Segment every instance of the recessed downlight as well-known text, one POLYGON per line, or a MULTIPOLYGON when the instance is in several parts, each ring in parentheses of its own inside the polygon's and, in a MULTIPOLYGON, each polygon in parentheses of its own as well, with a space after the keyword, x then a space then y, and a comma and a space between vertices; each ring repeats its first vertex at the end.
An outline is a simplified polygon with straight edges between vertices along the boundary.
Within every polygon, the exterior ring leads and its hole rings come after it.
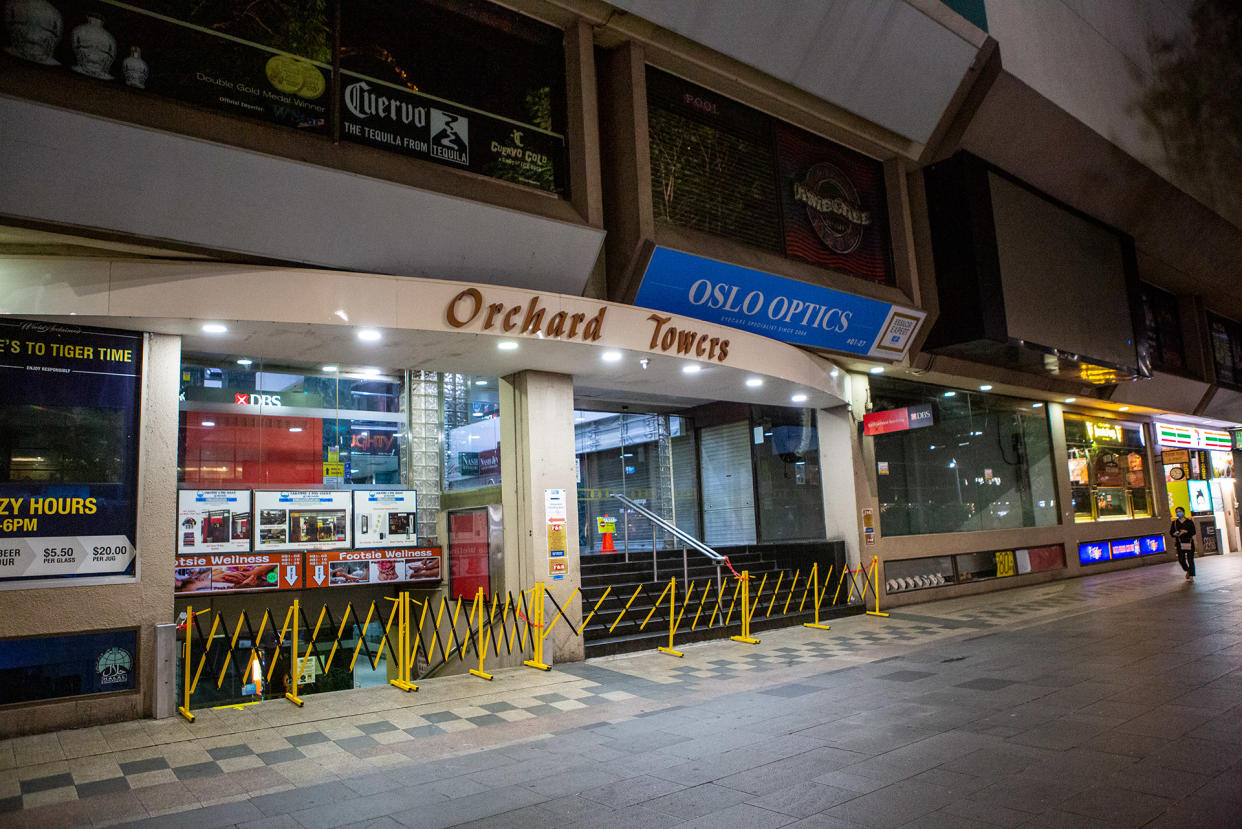
POLYGON ((357 333, 358 340, 359 339, 366 342, 374 342, 379 341, 382 337, 380 330, 369 328, 359 329, 357 333))
POLYGON ((375 377, 379 376, 381 372, 379 368, 369 367, 371 368, 364 368, 362 372, 365 376, 370 377, 375 377))
POLYGON ((208 420, 203 420, 200 425, 203 427, 209 427, 207 428, 213 427, 216 425, 214 421, 208 420))
POLYGON ((622 353, 614 350, 606 351, 601 354, 601 359, 606 362, 619 362, 623 357, 622 353))
POLYGON ((805 403, 808 399, 808 395, 804 393, 798 393, 791 396, 791 401, 795 403, 805 403))
POLYGON ((956 391, 951 390, 943 392, 943 397, 947 398, 951 398, 956 396, 956 391))
POLYGON ((504 351, 512 351, 518 349, 518 343, 511 340, 503 340, 497 343, 497 349, 504 351))
POLYGON ((682 372, 688 374, 694 374, 698 373, 702 371, 702 367, 696 364, 687 364, 682 367, 682 372))
POLYGON ((206 323, 201 326, 202 333, 213 334, 222 334, 227 333, 228 329, 225 325, 218 323, 206 323))
POLYGON ((248 366, 253 364, 253 360, 246 358, 240 358, 235 362, 239 365, 244 366, 248 366))
POLYGON ((487 381, 483 379, 476 379, 474 384, 477 386, 487 386, 487 381))
POLYGON ((339 371, 339 367, 335 365, 325 365, 320 369, 326 373, 335 373, 339 371))
POLYGON ((745 380, 745 385, 750 388, 757 388, 763 386, 763 379, 756 377, 752 377, 745 380))
POLYGON ((989 384, 984 384, 979 386, 979 390, 984 392, 992 390, 993 386, 989 384))
POLYGON ((1076 402, 1077 397, 1069 397, 1064 399, 1063 403, 1070 404, 1076 402))
POLYGON ((875 366, 869 369, 869 373, 873 375, 878 375, 884 373, 885 370, 883 366, 875 366))
POLYGON ((1044 406, 1045 405, 1041 402, 1031 403, 1031 408, 1040 408, 1044 406))
POLYGON ((294 433, 299 433, 303 431, 302 427, 293 426, 295 427, 289 427, 289 432, 294 433))
POLYGON ((840 372, 837 368, 833 368, 830 372, 830 376, 834 379, 838 377, 840 372))
POLYGON ((1117 410, 1122 411, 1127 411, 1131 408, 1128 406, 1122 406, 1117 410))

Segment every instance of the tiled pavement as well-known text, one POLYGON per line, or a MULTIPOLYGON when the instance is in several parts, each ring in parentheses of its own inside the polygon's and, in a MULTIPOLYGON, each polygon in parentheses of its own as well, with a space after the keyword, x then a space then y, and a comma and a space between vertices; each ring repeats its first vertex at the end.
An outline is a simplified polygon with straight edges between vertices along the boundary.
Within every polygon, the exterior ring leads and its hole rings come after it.
POLYGON ((127 723, 0 741, 0 826, 106 825, 130 822, 175 826, 454 826, 830 826, 1241 826, 1242 806, 1242 556, 1204 558, 1193 586, 1171 564, 899 609, 890 618, 858 617, 833 621, 831 631, 766 630, 758 647, 720 641, 686 647, 684 661, 653 652, 558 666, 549 674, 522 668, 497 670, 495 683, 461 675, 426 681, 415 695, 384 688, 310 696, 304 709, 273 701, 239 710, 205 711, 193 725, 176 720, 127 723))

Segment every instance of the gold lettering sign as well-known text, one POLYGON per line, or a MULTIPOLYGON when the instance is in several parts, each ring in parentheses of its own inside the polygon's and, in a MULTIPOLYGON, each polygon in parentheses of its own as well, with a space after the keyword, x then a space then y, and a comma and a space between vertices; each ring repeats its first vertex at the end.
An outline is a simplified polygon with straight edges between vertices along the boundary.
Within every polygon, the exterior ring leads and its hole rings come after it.
POLYGON ((464 328, 482 317, 481 330, 499 329, 505 332, 517 331, 522 334, 541 334, 545 337, 563 339, 576 339, 593 342, 601 339, 607 307, 602 307, 590 318, 584 313, 557 312, 549 317, 538 296, 533 296, 525 306, 520 304, 506 307, 504 303, 487 303, 479 289, 467 288, 455 296, 446 307, 446 321, 454 328, 464 328))
POLYGON ((1100 423, 1088 423, 1089 429, 1093 438, 1099 440, 1107 440, 1120 443, 1122 439, 1121 427, 1112 424, 1100 423))
POLYGON ((652 314, 647 319, 655 324, 649 347, 686 356, 693 356, 722 362, 728 357, 729 340, 711 336, 688 329, 679 329, 671 325, 672 317, 652 314))

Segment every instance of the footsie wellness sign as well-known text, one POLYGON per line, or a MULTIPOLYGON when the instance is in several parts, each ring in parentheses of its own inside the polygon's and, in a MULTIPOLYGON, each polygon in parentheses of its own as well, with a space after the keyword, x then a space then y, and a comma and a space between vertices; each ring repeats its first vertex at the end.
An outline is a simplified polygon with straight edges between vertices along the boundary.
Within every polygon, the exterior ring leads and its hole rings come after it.
POLYGON ((0 452, 0 583, 34 579, 133 574, 135 559, 135 508, 138 407, 142 339, 139 334, 8 319, 0 321, 0 452))

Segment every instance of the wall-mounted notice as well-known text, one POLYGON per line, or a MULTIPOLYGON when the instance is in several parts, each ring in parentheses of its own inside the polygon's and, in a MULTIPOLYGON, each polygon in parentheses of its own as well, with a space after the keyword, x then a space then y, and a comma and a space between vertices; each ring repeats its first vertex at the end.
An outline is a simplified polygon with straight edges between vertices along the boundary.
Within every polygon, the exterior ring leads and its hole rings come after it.
POLYGON ((351 507, 351 493, 347 491, 255 491, 253 513, 258 520, 255 541, 255 551, 341 549, 350 547, 349 538, 351 507))
POLYGON ((298 553, 245 553, 233 554, 180 555, 175 558, 174 593, 178 595, 264 590, 297 589, 303 587, 302 568, 302 555, 298 553))
POLYGON ((440 547, 362 550, 314 553, 307 553, 306 587, 373 585, 415 583, 439 584, 442 574, 440 547))
POLYGON ((0 467, 0 583, 31 579, 135 574, 137 453, 143 338, 138 333, 83 328, 7 317, 0 320, 0 429, 4 459, 0 467))
POLYGON ((353 492, 354 526, 354 545, 361 547, 398 547, 417 545, 416 510, 417 492, 412 490, 395 491, 357 490, 353 492))
POLYGON ((251 546, 252 529, 251 496, 249 490, 181 490, 178 495, 177 555, 250 551, 251 546))

